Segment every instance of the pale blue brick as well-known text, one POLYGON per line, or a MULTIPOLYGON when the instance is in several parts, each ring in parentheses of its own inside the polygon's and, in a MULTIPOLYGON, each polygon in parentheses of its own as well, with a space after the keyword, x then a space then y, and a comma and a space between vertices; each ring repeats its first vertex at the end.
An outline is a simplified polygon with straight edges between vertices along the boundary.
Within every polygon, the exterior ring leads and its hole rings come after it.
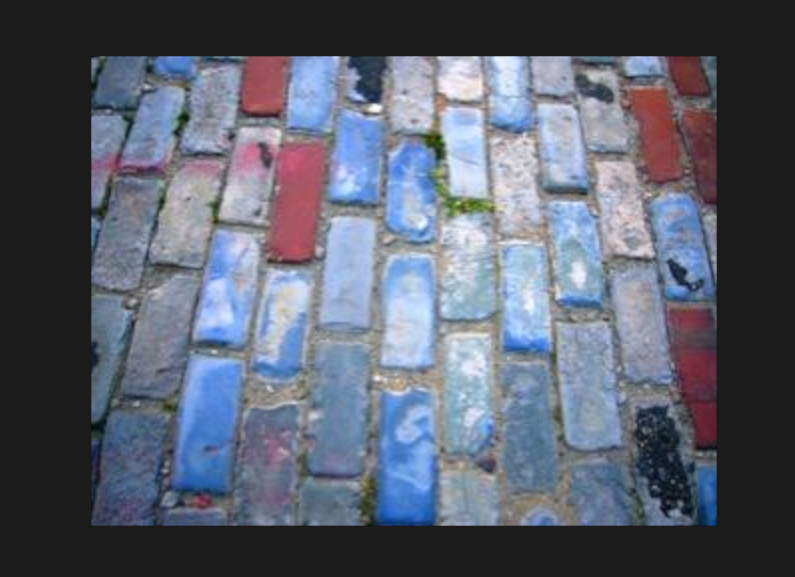
POLYGON ((569 502, 575 509, 580 526, 633 526, 632 501, 628 489, 628 484, 624 474, 618 465, 600 462, 577 465, 573 468, 569 502))
POLYGON ((404 140, 390 156, 386 222, 389 230, 413 243, 426 243, 434 241, 437 236, 437 197, 434 176, 436 168, 436 157, 434 152, 418 141, 404 140))
POLYGON ((449 170, 451 194, 458 197, 485 199, 489 197, 487 157, 483 111, 473 108, 462 108, 450 107, 443 113, 442 129, 447 149, 447 161, 449 170))
POLYGON ((718 472, 717 467, 711 466, 700 466, 697 470, 697 475, 699 499, 699 521, 702 526, 716 527, 718 523, 718 472))
POLYGON ((449 527, 492 527, 497 526, 499 519, 499 492, 496 480, 492 477, 473 471, 448 471, 442 474, 441 484, 442 492, 441 526, 449 527))
POLYGON ((124 299, 119 296, 105 296, 99 295, 92 298, 91 305, 91 341, 92 357, 91 380, 91 425, 100 423, 104 419, 119 376, 119 369, 123 361, 132 322, 132 314, 124 308, 124 299))
POLYGON ((527 56, 492 56, 487 58, 487 67, 489 76, 490 94, 490 118, 491 124, 498 128, 517 133, 528 131, 532 128, 534 121, 531 104, 530 72, 527 56))
POLYGON ((543 164, 544 186, 549 192, 587 192, 590 183, 588 171, 586 149, 579 114, 574 106, 563 104, 541 104, 538 111, 541 146, 543 164))
POLYGON ((337 81, 340 64, 340 56, 294 56, 292 60, 292 78, 289 90, 289 104, 287 116, 287 124, 289 129, 323 133, 330 133, 332 129, 334 110, 337 98, 337 81))
POLYGON ((575 89, 572 56, 532 56, 533 85, 535 90, 539 95, 561 97, 571 95, 575 89))
POLYGON ((185 91, 180 87, 166 86, 144 96, 139 108, 122 156, 121 167, 127 171, 152 172, 164 173, 170 162, 176 142, 175 132, 185 103, 185 91))
POLYGON ((664 75, 664 65, 661 57, 657 56, 628 56, 625 62, 625 75, 631 78, 642 77, 658 77, 664 75))
POLYGON ((546 249, 542 246, 533 244, 513 244, 502 247, 503 289, 503 348, 506 352, 529 353, 550 353, 552 348, 549 278, 546 249))
POLYGON ((154 70, 156 74, 164 76, 188 80, 193 79, 196 75, 198 71, 197 56, 160 56, 155 59, 154 66, 154 70))
POLYGON ((383 120, 379 118, 370 118, 353 111, 344 111, 339 118, 336 135, 336 144, 332 162, 329 196, 333 202, 366 205, 377 205, 380 200, 380 188, 385 129, 383 120))

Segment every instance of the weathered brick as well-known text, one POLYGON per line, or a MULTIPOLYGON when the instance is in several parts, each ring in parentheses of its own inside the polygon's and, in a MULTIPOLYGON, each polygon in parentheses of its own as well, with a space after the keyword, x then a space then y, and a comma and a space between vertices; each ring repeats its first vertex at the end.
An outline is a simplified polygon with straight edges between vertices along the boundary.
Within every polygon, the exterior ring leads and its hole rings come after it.
POLYGON ((226 512, 219 509, 210 509, 206 510, 194 509, 178 509, 165 512, 163 520, 163 526, 168 527, 219 527, 226 526, 228 523, 226 512))
POLYGON ((704 201, 711 204, 718 204, 718 128, 716 115, 710 112, 694 110, 686 110, 682 117, 682 130, 685 135, 692 161, 699 192, 704 201))
POLYGON ((367 345, 336 343, 325 343, 317 346, 308 437, 310 446, 308 464, 309 471, 316 476, 339 478, 356 478, 364 472, 367 435, 367 422, 370 375, 370 349, 367 345))
POLYGON ((160 181, 123 178, 117 180, 114 186, 107 215, 104 219, 95 254, 92 270, 92 284, 109 290, 126 291, 134 290, 139 287, 143 275, 144 265, 162 194, 160 181))
POLYGON ((109 419, 103 443, 100 482, 97 491, 92 524, 96 526, 154 526, 159 486, 159 478, 164 456, 164 447, 169 429, 169 419, 166 415, 116 411, 109 419))
POLYGON ((439 66, 439 92, 450 100, 462 102, 476 102, 482 100, 484 92, 484 82, 481 58, 476 56, 438 56, 439 66))
POLYGON ((482 320, 490 318, 496 311, 496 267, 492 226, 492 220, 488 215, 478 214, 458 216, 445 223, 442 234, 443 255, 442 260, 442 287, 441 316, 447 320, 482 320))
POLYGON ((590 185, 585 146, 579 115, 574 106, 562 104, 541 104, 538 111, 544 186, 549 192, 587 192, 590 185))
POLYGON ((626 378, 635 383, 670 384, 673 379, 666 327, 665 310, 658 282, 657 270, 650 264, 637 264, 628 269, 615 271, 612 276, 611 291, 613 296, 617 328, 620 339, 622 361, 626 378))
POLYGON ((199 288, 199 282, 192 277, 177 274, 161 286, 150 291, 147 295, 140 312, 122 386, 124 394, 130 396, 166 400, 179 391, 188 357, 188 349, 191 321, 199 288))
POLYGON ((337 80, 341 58, 337 56, 292 56, 292 77, 289 89, 287 124, 289 129, 310 132, 329 133, 332 129, 334 110, 337 98, 337 80))
POLYGON ((498 230, 503 236, 511 238, 521 238, 540 230, 543 220, 538 185, 538 174, 539 170, 537 148, 534 139, 526 135, 519 136, 511 135, 493 135, 490 142, 491 177, 497 211, 498 230))
POLYGON ((438 486, 438 473, 436 432, 434 415, 435 401, 432 393, 416 389, 403 393, 383 392, 381 400, 380 445, 378 479, 379 494, 378 499, 377 522, 381 525, 433 525, 436 520, 436 502, 438 486))
POLYGON ((698 301, 714 299, 716 294, 697 204, 690 196, 683 194, 671 194, 655 200, 652 204, 652 220, 657 240, 657 249, 659 265, 665 280, 665 291, 668 299, 680 301, 698 301))
POLYGON ((702 450, 717 450, 718 444, 718 405, 714 402, 689 401, 687 404, 693 423, 695 431, 695 444, 697 449, 702 450))
POLYGON ((219 219, 224 222, 262 227, 266 224, 268 215, 268 203, 271 197, 282 135, 280 130, 272 127, 242 127, 238 133, 231 161, 219 215, 219 219))
POLYGON ((308 479, 302 488, 299 501, 299 522, 301 526, 320 527, 354 527, 362 525, 361 501, 361 491, 358 485, 354 483, 333 481, 321 481, 313 479, 308 479))
POLYGON ((707 245, 710 254, 710 258, 716 284, 718 281, 718 217, 717 213, 710 212, 703 215, 703 225, 706 237, 707 245))
POLYGON ((535 92, 544 96, 567 96, 574 93, 574 77, 571 56, 532 56, 532 62, 533 84, 535 92))
POLYGON ((403 134, 427 134, 433 130, 435 119, 435 95, 434 68, 428 57, 416 56, 394 56, 391 62, 391 77, 392 85, 390 111, 391 124, 394 131, 403 134))
POLYGON ((333 202, 367 205, 377 205, 380 200, 380 188, 385 131, 382 119, 367 117, 354 111, 343 111, 338 120, 336 135, 336 142, 330 174, 329 197, 333 202))
POLYGON ((558 481, 558 454, 551 402, 553 391, 550 371, 547 362, 515 363, 504 366, 503 377, 506 401, 503 413, 504 431, 503 467, 506 473, 509 491, 514 494, 529 492, 533 493, 554 491, 558 481))
POLYGON ((611 70, 590 70, 577 75, 576 81, 579 93, 580 107, 585 137, 589 150, 602 153, 624 153, 628 151, 629 143, 629 134, 621 103, 621 95, 617 74, 611 70))
POLYGON ((699 520, 702 526, 716 527, 718 523, 718 472, 717 467, 711 466, 701 466, 697 468, 698 493, 699 497, 699 520))
POLYGON ((347 96, 352 102, 361 103, 378 104, 382 101, 384 75, 387 65, 387 56, 349 56, 347 71, 347 96))
POLYGON ((442 126, 447 152, 447 160, 449 171, 451 193, 458 197, 485 199, 489 197, 487 156, 483 112, 474 108, 449 108, 443 113, 442 126))
POLYGON ((196 344, 203 346, 220 346, 232 348, 241 348, 246 344, 255 298, 259 261, 259 243, 255 236, 247 233, 218 230, 215 235, 206 272, 201 300, 198 308, 193 337, 196 344))
POLYGON ((433 260, 430 256, 413 254, 394 256, 387 262, 383 285, 384 332, 381 365, 386 368, 415 370, 431 368, 435 365, 436 349, 436 274, 433 260))
POLYGON ((629 91, 630 101, 639 125, 642 150, 649 178, 652 182, 663 183, 681 179, 684 175, 681 160, 681 141, 675 123, 673 110, 665 88, 635 88, 629 91))
POLYGON ((495 426, 491 400, 492 363, 491 340, 488 335, 468 334, 449 335, 445 342, 445 436, 446 454, 453 456, 478 458, 490 448, 493 439, 495 426))
POLYGON ((111 115, 113 116, 91 116, 91 207, 92 211, 100 209, 105 201, 107 189, 111 178, 115 173, 118 167, 120 159, 120 154, 126 135, 127 124, 121 116, 111 115))
POLYGON ((180 87, 166 86, 144 96, 139 108, 122 156, 121 169, 128 172, 143 172, 164 173, 167 169, 172 157, 176 143, 175 133, 177 129, 179 118, 183 110, 185 101, 185 91, 180 87))
POLYGON ((371 306, 374 282, 377 227, 376 222, 370 219, 353 217, 339 217, 332 220, 328 243, 328 252, 325 265, 323 291, 319 321, 322 328, 341 331, 364 331, 370 329, 372 320, 371 306))
POLYGON ((199 269, 204 266, 208 245, 213 228, 214 210, 220 195, 221 179, 224 168, 223 162, 211 160, 194 160, 184 165, 172 180, 167 195, 165 205, 160 214, 158 230, 150 251, 150 259, 152 263, 199 269))
POLYGON ((106 60, 101 71, 94 98, 94 104, 98 107, 105 107, 119 109, 132 109, 137 106, 145 78, 147 60, 147 56, 110 56, 106 60))
POLYGON ((564 306, 577 307, 602 307, 604 298, 604 276, 601 245, 596 221, 587 204, 580 202, 554 202, 549 204, 549 216, 555 256, 556 300, 564 306))
POLYGON ((600 221, 605 253, 610 257, 620 256, 629 258, 652 259, 655 255, 654 247, 650 230, 646 220, 642 198, 636 170, 632 163, 620 161, 596 162, 597 182, 597 195, 601 216, 600 221))
POLYGON ((441 483, 442 502, 441 507, 441 525, 451 527, 493 527, 498 525, 499 519, 499 494, 495 478, 472 471, 449 471, 442 474, 441 483))
POLYGON ((417 141, 403 140, 390 156, 387 201, 386 223, 390 231, 403 237, 411 243, 426 243, 434 241, 437 236, 437 196, 434 175, 436 168, 436 157, 433 151, 417 141))
POLYGON ((664 75, 665 71, 662 59, 658 56, 628 56, 625 62, 625 72, 626 76, 631 78, 648 77, 659 77, 664 75))
POLYGON ((668 56, 668 63, 671 75, 674 82, 680 95, 685 96, 710 96, 710 88, 702 66, 701 56, 668 56))
POLYGON ((318 220, 321 207, 325 176, 326 154, 326 147, 318 142, 307 144, 293 144, 285 146, 279 158, 277 177, 279 189, 274 202, 269 243, 269 257, 271 261, 297 263, 311 261, 315 255, 318 220))
POLYGON ((557 327, 558 343, 558 369, 566 440, 572 448, 582 451, 595 451, 623 446, 623 438, 618 405, 618 394, 611 331, 605 322, 574 324, 559 323, 557 327))
POLYGON ((271 409, 251 409, 244 426, 237 480, 236 497, 237 517, 239 524, 246 526, 288 526, 296 524, 296 517, 293 502, 298 486, 299 413, 297 405, 290 404, 271 409))
POLYGON ((278 116, 283 112, 285 103, 286 77, 289 56, 249 56, 245 64, 242 94, 242 109, 246 114, 260 116, 278 116))
POLYGON ((158 75, 187 80, 192 80, 196 75, 198 71, 198 57, 194 56, 158 56, 154 62, 154 72, 158 75))
POLYGON ((225 154, 230 146, 230 139, 237 116, 241 82, 241 72, 238 66, 225 66, 202 70, 193 84, 190 99, 190 118, 182 138, 182 151, 186 154, 225 154))
POLYGON ((530 74, 528 61, 527 57, 517 56, 489 56, 487 60, 487 66, 490 90, 490 118, 491 124, 498 128, 517 133, 528 131, 533 127, 534 120, 531 102, 530 74))
POLYGON ((625 474, 618 465, 598 461, 574 466, 572 470, 572 478, 569 503, 575 508, 579 524, 583 526, 621 527, 633 525, 632 502, 625 474))
POLYGON ((524 243, 507 245, 502 248, 503 293, 503 325, 502 330, 503 348, 504 352, 531 353, 550 353, 552 349, 551 322, 547 257, 545 248, 540 245, 524 243))
POLYGON ((98 295, 91 299, 91 346, 92 360, 91 377, 91 424, 95 425, 104 419, 119 375, 119 371, 128 341, 132 319, 131 313, 124 308, 124 299, 116 296, 104 296, 98 295))
POLYGON ((241 361, 193 355, 188 366, 185 390, 181 403, 179 415, 179 427, 174 460, 173 488, 181 491, 204 492, 224 495, 230 492, 235 458, 236 432, 243 387, 244 367, 241 361))
POLYGON ((267 280, 260 308, 260 317, 257 329, 253 368, 258 375, 266 379, 286 380, 297 376, 304 367, 305 347, 311 310, 314 276, 311 272, 271 270, 267 280))

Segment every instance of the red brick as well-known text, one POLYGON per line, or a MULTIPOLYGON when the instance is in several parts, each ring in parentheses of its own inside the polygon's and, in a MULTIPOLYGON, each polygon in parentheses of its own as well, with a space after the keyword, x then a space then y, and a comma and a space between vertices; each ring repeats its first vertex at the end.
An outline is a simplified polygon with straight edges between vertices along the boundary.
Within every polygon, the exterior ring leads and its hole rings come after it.
POLYGON ((283 149, 279 159, 277 178, 279 188, 274 203, 269 244, 269 259, 276 262, 300 263, 312 260, 315 254, 318 220, 322 202, 327 158, 325 145, 318 143, 288 145, 283 149))
POLYGON ((718 410, 717 403, 688 403, 688 407, 694 424, 696 438, 695 443, 697 448, 703 450, 717 449, 718 443, 718 410))
POLYGON ((718 133, 716 115, 708 111, 686 110, 682 119, 682 128, 685 135, 693 164, 699 192, 706 203, 717 204, 718 191, 717 181, 718 177, 717 152, 718 145, 717 141, 718 133))
POLYGON ((717 351, 713 349, 681 349, 674 352, 677 366, 679 371, 683 394, 687 400, 707 402, 717 401, 717 351))
POLYGON ((702 67, 701 57, 697 56, 669 56, 668 58, 670 71, 675 84, 680 95, 687 96, 706 96, 710 95, 710 88, 702 67))
POLYGON ((286 80, 286 71, 288 56, 249 56, 245 66, 242 105, 243 110, 246 114, 264 116, 277 116, 281 114, 284 108, 286 80))
POLYGON ((681 163, 681 143, 674 120, 672 107, 665 89, 661 88, 638 88, 630 90, 630 100, 640 127, 642 149, 647 171, 651 181, 661 183, 678 180, 683 177, 683 171, 681 163))
POLYGON ((668 316, 672 341, 674 348, 717 348, 717 337, 714 316, 711 309, 707 308, 691 309, 681 309, 669 307, 668 316))

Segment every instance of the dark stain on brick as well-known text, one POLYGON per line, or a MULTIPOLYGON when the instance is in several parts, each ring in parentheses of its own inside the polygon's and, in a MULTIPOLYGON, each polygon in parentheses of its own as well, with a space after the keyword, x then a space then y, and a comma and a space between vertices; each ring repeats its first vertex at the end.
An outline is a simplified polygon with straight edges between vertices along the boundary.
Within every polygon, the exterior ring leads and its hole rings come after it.
POLYGON ((365 103, 380 103, 382 99, 383 87, 383 76, 387 64, 386 57, 382 56, 350 56, 349 67, 355 71, 359 77, 354 90, 363 98, 365 103))
POLYGON ((689 273, 688 269, 677 262, 673 259, 669 259, 667 262, 670 271, 677 284, 687 289, 692 293, 696 293, 704 287, 705 281, 702 279, 692 282, 687 280, 689 273))
POLYGON ((273 165, 274 160, 274 156, 269 147, 266 143, 259 143, 259 149, 261 161, 263 165, 266 169, 270 169, 273 165))
POLYGON ((579 92, 584 96, 596 99, 607 104, 612 104, 615 100, 615 94, 609 87, 603 84, 591 82, 585 74, 578 74, 576 77, 576 82, 579 92))
POLYGON ((91 346, 91 372, 93 373, 96 367, 99 363, 100 358, 99 353, 99 346, 97 342, 92 341, 91 346))

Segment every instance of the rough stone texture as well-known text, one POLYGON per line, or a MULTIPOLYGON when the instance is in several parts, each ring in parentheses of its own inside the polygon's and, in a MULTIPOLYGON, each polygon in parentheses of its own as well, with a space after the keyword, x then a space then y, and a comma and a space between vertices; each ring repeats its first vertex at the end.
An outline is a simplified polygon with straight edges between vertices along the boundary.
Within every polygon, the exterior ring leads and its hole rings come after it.
POLYGON ((441 483, 442 498, 441 521, 442 526, 465 527, 488 527, 497 526, 499 519, 499 498, 497 485, 494 478, 478 473, 469 471, 459 472, 455 470, 442 474, 441 483))

